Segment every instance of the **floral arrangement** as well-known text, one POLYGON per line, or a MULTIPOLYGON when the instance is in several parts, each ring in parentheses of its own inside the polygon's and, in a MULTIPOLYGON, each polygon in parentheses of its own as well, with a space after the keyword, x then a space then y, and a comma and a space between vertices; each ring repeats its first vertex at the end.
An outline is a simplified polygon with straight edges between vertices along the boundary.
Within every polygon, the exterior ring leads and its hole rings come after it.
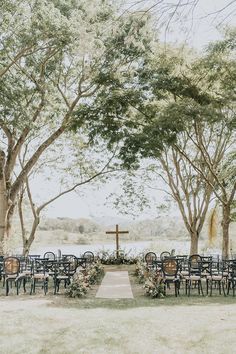
POLYGON ((139 260, 138 260, 135 267, 135 275, 138 277, 140 285, 141 284, 143 284, 147 278, 149 274, 149 271, 146 265, 143 261, 139 260))
POLYGON ((72 281, 66 290, 66 294, 67 296, 72 298, 81 297, 86 295, 90 287, 87 277, 81 272, 82 273, 74 273, 72 281))
POLYGON ((139 278, 139 283, 144 284, 143 286, 147 295, 153 298, 157 298, 164 297, 164 287, 163 278, 162 278, 160 273, 156 271, 151 270, 147 267, 145 262, 144 262, 140 260, 136 263, 135 271, 135 275, 139 278))
POLYGON ((75 273, 71 282, 66 291, 66 295, 73 298, 85 296, 90 288, 92 284, 93 284, 97 283, 104 274, 104 270, 102 265, 98 262, 96 262, 91 264, 89 268, 83 270, 75 273))
POLYGON ((115 252, 111 253, 108 251, 103 250, 99 252, 98 251, 97 258, 100 259, 101 263, 106 265, 125 264, 136 264, 139 258, 139 256, 131 256, 130 257, 129 252, 125 252, 125 250, 119 250, 119 257, 117 258, 115 252))
POLYGON ((152 297, 153 298, 159 298, 164 297, 164 285, 163 278, 158 274, 150 274, 147 280, 145 281, 144 286, 145 291, 147 295, 152 297))

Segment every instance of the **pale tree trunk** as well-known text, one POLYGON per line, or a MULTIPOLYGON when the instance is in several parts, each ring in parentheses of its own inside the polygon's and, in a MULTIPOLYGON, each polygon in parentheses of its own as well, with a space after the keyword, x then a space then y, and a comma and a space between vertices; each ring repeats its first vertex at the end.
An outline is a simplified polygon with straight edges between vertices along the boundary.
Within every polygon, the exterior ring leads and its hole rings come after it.
POLYGON ((4 243, 5 237, 7 233, 7 224, 6 222, 8 210, 8 205, 6 195, 6 191, 3 180, 0 180, 0 255, 4 255, 4 243))
POLYGON ((230 205, 228 204, 224 204, 223 207, 223 211, 222 230, 223 234, 222 245, 222 259, 228 259, 229 257, 229 235, 230 217, 230 205))
POLYGON ((7 229, 7 222, 8 206, 7 195, 6 186, 6 182, 4 173, 5 161, 5 154, 1 149, 0 151, 0 255, 4 255, 4 240, 7 232, 6 227, 7 229))
POLYGON ((36 231, 40 221, 39 215, 37 215, 34 220, 31 230, 29 238, 24 237, 23 240, 23 254, 24 256, 28 256, 29 252, 33 242, 34 242, 36 234, 36 231))
POLYGON ((199 236, 197 232, 192 232, 191 235, 190 253, 190 255, 197 254, 198 254, 198 246, 199 236))
POLYGON ((23 210, 22 206, 23 202, 24 192, 24 188, 22 188, 18 201, 18 210, 21 227, 22 240, 23 246, 23 254, 24 256, 28 256, 30 249, 31 246, 35 238, 35 234, 40 221, 39 213, 40 211, 35 209, 32 199, 31 194, 28 183, 28 180, 26 180, 26 184, 31 205, 33 213, 34 219, 29 237, 27 237, 27 233, 25 228, 23 210))

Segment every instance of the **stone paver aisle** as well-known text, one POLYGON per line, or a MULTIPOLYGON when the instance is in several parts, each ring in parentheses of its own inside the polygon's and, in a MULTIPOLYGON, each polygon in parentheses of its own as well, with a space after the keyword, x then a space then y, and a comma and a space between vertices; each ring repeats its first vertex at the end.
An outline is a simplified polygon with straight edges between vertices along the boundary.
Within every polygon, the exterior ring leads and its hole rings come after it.
POLYGON ((125 298, 133 298, 133 295, 129 279, 128 272, 129 271, 117 271, 113 272, 106 272, 106 273, 100 286, 96 295, 97 298, 114 298, 118 299, 125 298))

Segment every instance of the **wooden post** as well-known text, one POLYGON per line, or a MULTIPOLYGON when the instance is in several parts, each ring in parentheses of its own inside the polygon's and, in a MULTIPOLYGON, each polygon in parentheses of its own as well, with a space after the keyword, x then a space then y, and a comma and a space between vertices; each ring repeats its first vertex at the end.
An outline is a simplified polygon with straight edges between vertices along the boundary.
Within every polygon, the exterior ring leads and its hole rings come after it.
POLYGON ((117 223, 116 228, 116 230, 114 231, 107 231, 106 234, 115 234, 116 236, 116 257, 118 260, 119 256, 119 234, 125 234, 130 232, 128 231, 119 231, 119 227, 117 223))

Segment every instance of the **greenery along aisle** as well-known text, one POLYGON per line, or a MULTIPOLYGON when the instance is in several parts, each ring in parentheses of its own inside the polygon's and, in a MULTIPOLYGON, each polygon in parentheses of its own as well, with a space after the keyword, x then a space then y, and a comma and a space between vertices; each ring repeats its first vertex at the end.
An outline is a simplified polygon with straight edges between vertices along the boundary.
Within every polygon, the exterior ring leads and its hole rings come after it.
POLYGON ((69 286, 66 291, 66 295, 69 297, 73 298, 85 296, 90 288, 92 287, 90 286, 97 283, 100 281, 104 274, 104 269, 102 265, 98 262, 94 262, 96 263, 92 263, 88 269, 83 270, 74 274, 71 284, 69 286))

